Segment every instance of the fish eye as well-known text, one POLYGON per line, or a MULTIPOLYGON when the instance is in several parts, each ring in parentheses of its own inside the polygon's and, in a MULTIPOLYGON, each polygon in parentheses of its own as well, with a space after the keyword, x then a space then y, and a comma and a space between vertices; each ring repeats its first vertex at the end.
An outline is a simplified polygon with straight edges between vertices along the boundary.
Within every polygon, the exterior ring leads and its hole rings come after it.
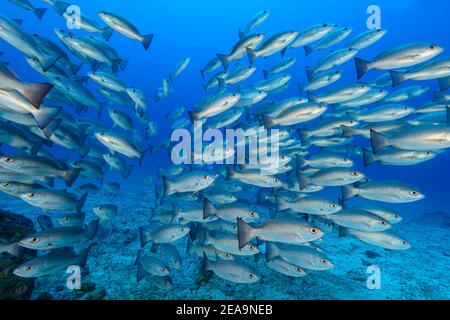
POLYGON ((325 24, 321 27, 326 28, 329 26, 326 24, 325 24))
POLYGON ((249 250, 254 250, 255 249, 254 246, 250 245, 249 248, 249 250))
POLYGON ((255 277, 256 276, 251 273, 249 275, 250 280, 251 279, 254 279, 255 277))
POLYGON ((180 228, 179 231, 183 233, 185 230, 185 228, 180 228))
POLYGON ((272 180, 275 182, 273 183, 277 183, 281 182, 277 179, 272 180))
POLYGON ((377 32, 381 32, 381 29, 377 29, 377 32))
POLYGON ((353 172, 352 171, 352 176, 355 176, 356 177, 360 175, 359 172, 355 172, 357 171, 353 172))
POLYGON ((433 50, 437 48, 437 46, 435 45, 431 45, 430 48, 431 49, 433 50))
POLYGON ((207 180, 208 178, 208 176, 204 176, 203 179, 207 180))
POLYGON ((28 196, 28 198, 35 198, 36 196, 36 194, 34 193, 30 193, 26 196, 28 196))
POLYGON ((405 247, 406 246, 408 245, 408 241, 404 240, 403 239, 402 243, 405 247))
POLYGON ((321 263, 325 265, 328 264, 328 260, 327 259, 323 259, 322 258, 321 263))
POLYGON ((163 267, 162 269, 161 267, 161 271, 165 273, 166 272, 168 271, 167 268, 163 267))
POLYGON ((332 204, 330 205, 332 208, 336 208, 338 206, 336 204, 332 204))
POLYGON ((380 220, 381 225, 383 225, 383 226, 388 224, 385 222, 387 221, 382 220, 381 222, 380 220))
POLYGON ((394 214, 394 218, 398 219, 399 218, 401 217, 397 214, 394 214))
POLYGON ((354 50, 351 48, 348 49, 349 53, 350 52, 354 50))
POLYGON ((413 196, 418 196, 419 194, 420 193, 416 191, 412 191, 409 193, 413 196))
POLYGON ((39 238, 35 237, 33 238, 31 238, 30 241, 32 243, 37 243, 41 240, 39 238))
POLYGON ((14 162, 14 160, 12 158, 8 157, 4 159, 5 162, 10 163, 14 162))
POLYGON ((29 265, 25 267, 25 271, 31 271, 33 268, 33 266, 31 265, 29 265))
POLYGON ((256 213, 254 212, 250 212, 250 216, 253 217, 257 216, 256 215, 256 213))
POLYGON ((297 272, 301 273, 303 270, 299 267, 298 267, 294 270, 297 272))
POLYGON ((311 228, 310 231, 312 234, 316 234, 320 231, 316 228, 311 228))
POLYGON ((2 186, 8 188, 6 187, 10 187, 10 183, 3 183, 2 186))
POLYGON ((65 221, 70 221, 71 219, 72 218, 67 216, 62 219, 65 221))

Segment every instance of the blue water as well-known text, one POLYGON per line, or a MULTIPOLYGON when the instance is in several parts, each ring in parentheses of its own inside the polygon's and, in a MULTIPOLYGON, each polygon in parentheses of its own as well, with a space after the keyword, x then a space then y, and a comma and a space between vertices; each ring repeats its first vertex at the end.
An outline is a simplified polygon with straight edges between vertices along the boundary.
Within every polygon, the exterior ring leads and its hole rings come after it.
MULTIPOLYGON (((450 29, 446 26, 450 3, 444 0, 350 1, 298 1, 294 0, 260 1, 221 0, 213 1, 192 0, 152 1, 97 1, 79 0, 75 3, 80 6, 84 14, 101 22, 95 13, 101 10, 115 12, 131 20, 143 34, 154 32, 155 36, 149 52, 145 52, 140 44, 115 33, 109 43, 123 56, 131 60, 127 68, 119 77, 130 87, 134 86, 146 92, 150 99, 150 119, 159 125, 158 135, 149 142, 155 146, 170 135, 170 124, 164 115, 180 105, 190 109, 205 95, 199 70, 217 53, 227 53, 237 40, 237 30, 244 27, 256 12, 265 9, 271 12, 270 18, 257 28, 257 32, 268 34, 291 29, 299 30, 318 23, 330 22, 353 27, 354 31, 349 39, 366 30, 367 7, 372 4, 380 5, 382 16, 382 27, 388 29, 388 34, 379 42, 363 51, 359 56, 368 59, 383 51, 399 45, 415 42, 437 43, 450 51, 450 29), (185 56, 191 57, 191 63, 186 71, 173 83, 171 92, 168 98, 159 103, 152 102, 156 89, 161 86, 162 79, 172 72, 177 63, 185 56)), ((410 235, 426 249, 429 244, 436 252, 441 247, 448 249, 448 230, 443 228, 430 244, 428 238, 420 238, 421 228, 427 228, 415 219, 425 213, 439 211, 448 212, 450 184, 450 153, 446 152, 425 164, 404 167, 375 165, 365 169, 358 158, 357 165, 368 176, 378 180, 393 179, 406 182, 417 187, 426 195, 426 199, 416 203, 390 206, 400 210, 406 221, 416 221, 415 227, 417 232, 410 235)), ((142 166, 136 168, 129 180, 123 181, 118 173, 108 171, 104 182, 120 181, 125 192, 115 201, 122 203, 140 200, 135 194, 151 193, 143 183, 144 179, 156 174, 156 165, 162 166, 171 164, 166 152, 148 154, 142 166)), ((43 20, 39 22, 31 13, 4 2, 1 7, 0 12, 10 17, 24 19, 23 29, 49 37, 58 42, 52 32, 52 28, 65 28, 65 21, 50 8, 43 20)), ((289 51, 289 56, 295 56, 298 62, 290 72, 294 79, 288 90, 276 96, 277 100, 298 95, 295 83, 306 83, 304 66, 314 65, 323 52, 305 58, 302 48, 289 51)), ((23 60, 24 55, 0 40, 0 50, 6 53, 1 59, 8 61, 21 78, 30 81, 45 81, 23 60)), ((353 62, 349 62, 339 68, 345 75, 335 86, 355 81, 356 77, 353 62)), ((279 59, 277 54, 265 60, 257 60, 256 65, 258 70, 245 85, 262 78, 261 70, 279 59)), ((429 101, 433 92, 439 89, 437 81, 423 82, 432 89, 423 96, 410 102, 415 107, 429 101)), ((367 294, 369 298, 408 298, 407 294, 401 295, 399 285, 388 294, 380 296, 367 294)), ((20 206, 14 198, 2 197, 2 208, 19 210, 20 206)), ((128 292, 121 296, 118 292, 108 298, 156 298, 151 295, 133 295, 128 292)), ((400 259, 405 259, 405 265, 412 262, 402 253, 397 255, 389 253, 389 258, 401 266, 400 259)), ((434 297, 418 296, 413 298, 449 298, 450 294, 449 288, 440 290, 434 297)), ((167 298, 201 298, 184 290, 184 295, 168 294, 167 298)), ((347 288, 348 292, 331 296, 337 298, 364 298, 364 294, 355 297, 350 294, 351 288, 347 288)), ((71 157, 74 155, 57 148, 57 158, 71 157)), ((240 290, 226 298, 249 298, 240 290)), ((381 74, 373 70, 364 80, 369 81, 381 74)), ((41 292, 53 290, 42 282, 39 288, 41 292)), ((274 278, 278 287, 283 287, 284 278, 274 278)), ((100 120, 110 123, 109 116, 105 112, 100 120)), ((416 251, 418 259, 430 253, 416 251)), ((273 298, 290 298, 285 292, 273 298)), ((426 281, 427 272, 416 275, 426 281)), ((87 73, 89 69, 85 66, 79 74, 87 73)), ((87 113, 83 117, 95 117, 94 113, 87 113)), ((212 294, 212 298, 225 298, 218 294, 212 294)), ((74 298, 68 293, 59 298, 74 298)), ((88 88, 96 88, 92 82, 88 82, 88 88)), ((123 274, 122 279, 135 276, 123 274)), ((331 195, 337 199, 338 194, 334 191, 331 195)), ((101 274, 97 274, 97 280, 102 281, 101 274)), ((314 294, 310 293, 307 298, 314 298, 314 294)), ((328 298, 323 296, 318 294, 316 298, 328 298)), ((130 229, 139 227, 129 224, 130 229)), ((38 7, 43 4, 33 1, 38 7)), ((292 298, 303 298, 292 294, 292 298)), ((327 87, 318 93, 331 89, 327 87)), ((97 199, 89 199, 93 204, 97 199)), ((449 262, 447 255, 443 261, 449 262)), ((96 268, 94 263, 89 269, 96 268)))

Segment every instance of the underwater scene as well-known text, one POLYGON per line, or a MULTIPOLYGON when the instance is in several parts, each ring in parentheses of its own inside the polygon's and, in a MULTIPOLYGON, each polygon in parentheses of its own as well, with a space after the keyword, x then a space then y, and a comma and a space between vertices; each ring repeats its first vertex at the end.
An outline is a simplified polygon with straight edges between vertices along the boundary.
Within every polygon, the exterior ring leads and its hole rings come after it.
POLYGON ((450 299, 450 151, 450 29, 446 25, 450 2, 442 0, 355 1, 233 0, 111 1, 1 0, 0 17, 0 300, 431 300, 450 299))

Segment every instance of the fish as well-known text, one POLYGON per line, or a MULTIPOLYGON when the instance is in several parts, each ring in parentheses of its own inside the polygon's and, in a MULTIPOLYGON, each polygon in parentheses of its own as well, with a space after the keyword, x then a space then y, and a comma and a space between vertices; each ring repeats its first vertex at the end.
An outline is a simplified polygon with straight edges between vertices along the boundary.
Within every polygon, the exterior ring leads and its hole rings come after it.
POLYGON ((336 26, 328 23, 319 24, 308 27, 300 32, 294 41, 290 44, 289 48, 291 49, 296 48, 303 47, 320 40, 326 36, 333 31, 336 26))
POLYGON ((411 249, 411 245, 408 241, 401 238, 391 233, 383 232, 366 232, 357 230, 341 228, 340 235, 343 236, 350 235, 368 244, 387 249, 392 250, 407 250, 411 249))
POLYGON ((226 180, 235 180, 245 184, 256 186, 263 188, 273 188, 282 186, 282 181, 277 178, 273 176, 267 175, 261 175, 259 170, 247 170, 243 172, 237 172, 227 166, 227 175, 226 180))
POLYGON ((63 272, 65 272, 69 266, 74 265, 82 267, 86 265, 89 253, 91 249, 95 244, 94 242, 77 254, 71 248, 63 248, 51 251, 45 254, 39 256, 31 260, 27 261, 15 269, 14 268, 13 274, 21 278, 38 278, 63 272))
POLYGON ((145 247, 148 243, 152 243, 155 245, 174 242, 186 236, 190 231, 190 227, 183 225, 172 224, 168 224, 170 225, 165 225, 158 227, 154 230, 150 230, 147 228, 141 227, 139 230, 140 237, 141 247, 145 247))
POLYGON ((62 17, 69 23, 76 24, 79 28, 91 33, 98 33, 102 35, 106 41, 109 41, 113 33, 113 29, 109 27, 102 27, 95 21, 86 16, 81 12, 70 11, 70 6, 62 13, 62 17), (73 16, 76 15, 76 17, 73 16))
POLYGON ((33 250, 52 250, 71 246, 78 242, 84 238, 91 240, 95 237, 98 229, 99 221, 95 220, 86 226, 67 226, 45 229, 35 234, 26 237, 19 241, 20 246, 33 250))
POLYGON ((208 259, 205 254, 203 259, 202 272, 211 271, 216 275, 221 278, 235 283, 255 283, 260 279, 255 270, 241 262, 232 260, 220 260, 212 261, 208 259))
POLYGON ((242 38, 247 34, 260 25, 268 19, 271 13, 267 10, 263 10, 255 14, 251 20, 248 24, 243 30, 239 30, 239 38, 242 38))
POLYGON ((266 262, 266 265, 271 269, 281 274, 291 277, 297 278, 306 276, 307 274, 304 269, 303 269, 288 262, 279 257, 276 257, 266 262))
POLYGON ((290 68, 296 63, 296 59, 292 57, 288 58, 286 58, 282 59, 274 64, 273 64, 269 70, 263 70, 263 74, 266 79, 270 76, 280 73, 290 68))
POLYGON ((407 203, 419 201, 425 198, 425 195, 416 188, 398 181, 386 180, 388 181, 370 181, 357 186, 348 185, 342 187, 342 199, 345 201, 357 196, 361 197, 365 199, 390 203, 407 203))
POLYGON ((169 243, 165 243, 167 244, 161 244, 159 248, 160 250, 161 255, 164 257, 168 264, 170 268, 172 268, 176 270, 181 270, 181 267, 182 259, 179 253, 177 248, 173 245, 169 243))
POLYGON ((80 199, 75 194, 64 191, 56 190, 38 189, 40 190, 35 189, 31 192, 26 193, 20 195, 20 198, 32 206, 40 208, 44 211, 70 211, 81 212, 87 199, 87 194, 83 195, 80 199))
POLYGON ((227 93, 220 95, 202 106, 197 112, 189 111, 189 115, 192 122, 194 122, 205 118, 207 119, 217 115, 230 109, 236 104, 237 104, 241 96, 240 94, 236 93, 227 93))
POLYGON ((293 200, 287 199, 282 198, 284 197, 276 196, 276 207, 277 211, 292 210, 296 212, 311 215, 329 215, 334 214, 342 210, 342 206, 337 203, 322 197, 313 196, 305 195, 300 195, 299 197, 293 200))
POLYGON ((65 214, 58 217, 57 218, 58 223, 63 226, 69 227, 74 226, 80 226, 84 225, 85 218, 86 214, 83 212, 80 213, 66 214, 65 214))
POLYGON ((80 175, 87 178, 98 180, 102 181, 105 174, 102 166, 97 163, 98 162, 84 160, 80 160, 78 161, 72 161, 68 163, 69 167, 75 170, 80 170, 80 175))
POLYGON ((308 184, 312 184, 326 187, 327 186, 342 186, 351 184, 361 180, 366 176, 361 172, 357 171, 350 168, 341 168, 329 168, 320 170, 312 175, 308 177, 300 171, 297 175, 298 175, 299 185, 300 189, 305 188, 308 184))
POLYGON ((169 267, 163 261, 156 257, 152 256, 143 256, 142 250, 139 250, 137 256, 135 263, 138 267, 137 278, 138 282, 143 278, 142 271, 149 273, 155 276, 166 276, 170 275, 169 267))
POLYGON ((222 66, 222 64, 220 60, 217 56, 215 56, 206 64, 204 68, 200 70, 200 72, 203 80, 204 78, 205 80, 205 76, 213 72, 222 66))
POLYGON ((292 107, 281 113, 275 118, 263 115, 263 119, 264 125, 266 129, 270 129, 276 126, 283 126, 283 127, 301 124, 315 119, 319 117, 326 112, 328 108, 326 105, 315 103, 307 103, 292 107))
POLYGON ((259 254, 260 252, 257 246, 250 244, 248 244, 242 248, 239 248, 238 240, 235 235, 227 233, 223 233, 213 232, 215 233, 206 232, 206 236, 203 243, 206 245, 212 245, 216 249, 223 252, 226 252, 235 256, 253 256, 259 254))
POLYGON ((40 20, 42 20, 47 10, 47 8, 40 8, 34 7, 30 1, 26 0, 7 0, 12 3, 13 3, 22 8, 25 10, 33 12, 34 15, 40 20))
POLYGON ((334 51, 329 54, 319 61, 317 65, 314 69, 311 69, 307 72, 311 72, 314 74, 319 72, 326 71, 333 69, 345 63, 355 57, 359 53, 357 49, 351 48, 345 48, 334 51))
POLYGON ((306 85, 298 84, 298 89, 301 95, 305 91, 312 91, 320 89, 329 85, 337 81, 342 77, 342 73, 338 71, 332 70, 327 71, 318 73, 315 73, 313 68, 306 67, 309 83, 306 85))
POLYGON ((298 35, 298 32, 294 31, 286 31, 284 32, 276 33, 262 43, 257 50, 250 48, 246 48, 246 49, 250 64, 253 64, 257 58, 261 57, 265 58, 274 54, 280 52, 291 44, 295 39, 298 35))
POLYGON ((445 78, 450 77, 450 59, 442 59, 438 61, 433 61, 419 67, 414 70, 402 71, 390 71, 390 75, 392 79, 393 87, 396 87, 405 81, 410 80, 422 80, 441 79, 445 78))
POLYGON ((353 29, 348 27, 335 26, 326 36, 322 38, 317 42, 311 45, 304 46, 305 54, 307 56, 311 55, 314 52, 321 51, 329 48, 337 44, 345 39, 352 33, 353 29))
POLYGON ((386 165, 405 166, 409 166, 419 164, 433 159, 437 156, 437 152, 427 151, 418 151, 398 150, 391 148, 386 149, 380 153, 374 155, 373 151, 365 148, 363 148, 363 160, 365 166, 369 166, 375 163, 381 163, 386 165))
POLYGON ((202 171, 193 171, 180 176, 174 181, 169 180, 167 177, 163 177, 164 183, 164 195, 169 196, 178 193, 195 193, 205 189, 209 187, 218 178, 218 174, 212 174, 202 171))
POLYGON ((255 222, 259 220, 260 216, 256 211, 252 209, 250 205, 242 201, 230 203, 218 206, 214 205, 206 196, 203 202, 203 221, 215 216, 225 221, 231 222, 235 222, 237 218, 241 218, 248 222, 255 222))
POLYGON ((254 49, 263 41, 265 36, 262 34, 254 34, 256 35, 243 36, 239 40, 233 47, 228 55, 224 54, 217 54, 217 57, 221 63, 225 70, 227 70, 229 65, 232 61, 241 59, 246 53, 246 49, 249 48, 254 49))
POLYGON ((435 44, 417 43, 400 46, 389 50, 388 50, 378 55, 373 61, 369 62, 359 58, 355 58, 355 62, 357 73, 357 78, 361 79, 368 71, 373 69, 378 70, 385 70, 400 69, 414 66, 423 62, 425 62, 433 58, 443 52, 443 48, 435 44))
POLYGON ((307 222, 298 218, 288 217, 290 218, 283 217, 285 218, 277 218, 266 221, 254 229, 241 218, 237 218, 238 229, 239 249, 245 247, 252 239, 256 237, 261 241, 276 242, 294 244, 302 244, 320 239, 325 234, 321 230, 313 226, 307 222))
POLYGON ((119 132, 110 130, 108 131, 99 131, 94 134, 97 140, 109 149, 113 153, 117 152, 130 158, 135 158, 139 159, 139 162, 142 163, 144 157, 147 151, 147 150, 140 147, 131 139, 127 136, 119 132))
POLYGON ((145 50, 148 50, 151 44, 154 37, 154 34, 143 35, 139 32, 137 28, 131 22, 120 16, 110 12, 102 11, 97 13, 103 21, 110 27, 121 34, 133 40, 139 41, 143 46, 145 50))
POLYGON ((111 220, 115 218, 118 214, 118 206, 114 204, 100 204, 93 208, 93 211, 100 219, 105 220, 111 220))
POLYGON ((16 197, 20 197, 20 195, 27 193, 32 192, 37 189, 44 189, 45 187, 39 184, 35 183, 31 184, 27 183, 12 181, 3 181, 1 182, 0 183, 0 191, 12 196, 16 197))
POLYGON ((335 214, 326 216, 326 219, 330 220, 335 224, 339 226, 356 230, 371 232, 380 232, 388 230, 392 227, 390 223, 384 219, 379 216, 372 213, 368 211, 362 210, 358 208, 347 208, 349 209, 344 209, 339 212, 335 214))
POLYGON ((387 34, 387 30, 385 29, 373 29, 362 33, 352 40, 348 42, 345 46, 345 47, 350 48, 352 48, 356 50, 361 50, 366 48, 372 45, 380 40, 387 34))

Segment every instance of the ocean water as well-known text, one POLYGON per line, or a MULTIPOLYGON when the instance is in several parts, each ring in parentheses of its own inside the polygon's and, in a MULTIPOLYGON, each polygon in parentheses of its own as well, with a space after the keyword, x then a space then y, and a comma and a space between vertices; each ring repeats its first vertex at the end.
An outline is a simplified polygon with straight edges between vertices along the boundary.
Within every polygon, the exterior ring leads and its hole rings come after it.
MULTIPOLYGON (((157 209, 159 202, 155 200, 154 184, 147 183, 150 176, 158 184, 162 183, 156 168, 172 165, 167 150, 147 153, 141 166, 134 160, 126 160, 136 167, 128 180, 124 180, 119 172, 107 170, 102 183, 119 182, 122 190, 115 199, 103 192, 89 196, 84 208, 88 222, 96 218, 91 209, 99 204, 112 203, 119 206, 117 218, 101 222, 95 246, 89 255, 86 271, 82 274, 81 283, 95 284, 98 295, 106 299, 379 299, 448 299, 450 295, 450 278, 448 271, 450 260, 450 219, 449 208, 450 174, 448 168, 450 153, 445 151, 433 160, 415 166, 391 166, 376 164, 365 168, 359 155, 354 157, 356 167, 372 179, 402 181, 418 188, 427 198, 414 203, 385 205, 401 214, 404 220, 394 227, 395 232, 411 242, 412 248, 406 251, 392 251, 365 244, 353 238, 339 238, 336 232, 327 233, 321 247, 334 264, 334 268, 327 271, 311 271, 305 278, 290 278, 268 269, 262 261, 244 260, 256 269, 262 278, 255 284, 238 284, 222 280, 216 276, 207 281, 199 281, 198 273, 203 259, 186 252, 186 238, 175 243, 182 257, 182 268, 171 272, 173 287, 169 290, 160 289, 148 281, 137 282, 134 263, 139 249, 139 227, 150 224, 151 209, 157 209), (371 266, 379 266, 381 287, 373 289, 367 287, 371 266)), ((297 83, 306 83, 305 66, 311 66, 332 49, 342 47, 348 40, 367 30, 368 6, 375 4, 381 8, 381 26, 389 31, 383 39, 359 53, 358 57, 371 59, 379 53, 403 44, 424 42, 437 44, 446 49, 442 56, 450 49, 450 30, 445 24, 450 8, 450 3, 444 0, 352 1, 272 1, 200 1, 98 1, 76 0, 83 14, 104 25, 96 13, 102 10, 117 13, 133 22, 143 34, 155 34, 150 50, 144 51, 142 45, 115 32, 109 42, 122 56, 130 59, 127 68, 118 75, 127 86, 142 89, 149 97, 149 118, 158 124, 158 134, 144 143, 155 146, 171 136, 171 123, 165 116, 181 104, 190 111, 205 95, 199 70, 218 53, 227 53, 238 39, 238 29, 243 28, 255 13, 265 9, 271 12, 270 18, 254 30, 268 35, 287 30, 300 30, 318 23, 333 23, 354 28, 350 37, 334 47, 305 57, 303 48, 288 51, 287 56, 296 57, 297 63, 287 72, 293 76, 290 86, 285 91, 270 98, 277 100, 298 96, 297 83), (173 81, 168 98, 156 103, 153 98, 162 81, 184 56, 192 59, 187 69, 173 81)), ((32 14, 4 0, 0 13, 9 17, 23 19, 23 29, 49 38, 60 44, 51 30, 66 27, 66 22, 50 8, 41 22, 32 14)), ((68 273, 61 273, 36 279, 31 299, 35 299, 49 292, 55 299, 92 299, 87 292, 66 288, 68 273)), ((22 79, 32 83, 46 81, 27 64, 22 53, 0 40, 0 51, 5 53, 0 59, 7 62, 22 79)), ((0 194, 1 209, 25 216, 35 223, 42 211, 6 194, 0 194)), ((337 68, 344 74, 340 81, 317 92, 323 93, 340 85, 356 81, 354 62, 350 61, 337 68)), ((266 59, 257 59, 257 72, 241 86, 245 86, 264 78, 261 71, 279 60, 281 55, 276 54, 266 59)), ((431 88, 425 95, 406 102, 413 108, 432 100, 432 93, 439 90, 438 81, 419 82, 431 88)), ((53 154, 56 159, 79 159, 77 154, 55 145, 53 154)), ((105 110, 99 120, 93 110, 83 115, 110 126, 111 121, 105 110)), ((336 200, 340 195, 339 188, 329 188, 319 194, 336 200)), ((371 81, 380 75, 380 71, 371 71, 362 81, 371 81)), ((85 183, 98 181, 79 178, 73 188, 85 183)), ((87 245, 85 239, 75 246, 76 252, 87 245)), ((94 92, 97 85, 88 80, 86 87, 94 92)), ((87 74, 91 69, 85 65, 78 75, 87 74)), ((242 191, 239 197, 252 199, 252 195, 242 191)), ((11 152, 11 148, 2 145, 1 152, 11 152)), ((32 1, 37 6, 49 6, 41 1, 32 1)), ((56 188, 65 189, 63 182, 58 182, 56 188)), ((86 35, 85 31, 71 30, 77 34, 86 35)), ((352 204, 367 202, 357 198, 352 204)), ((400 88, 417 83, 406 82, 400 88)), ((242 64, 247 64, 247 57, 242 57, 242 64)), ((359 142, 367 146, 367 139, 359 142)), ((63 106, 68 111, 75 115, 70 108, 63 106)), ((50 216, 58 215, 49 211, 50 216)))

